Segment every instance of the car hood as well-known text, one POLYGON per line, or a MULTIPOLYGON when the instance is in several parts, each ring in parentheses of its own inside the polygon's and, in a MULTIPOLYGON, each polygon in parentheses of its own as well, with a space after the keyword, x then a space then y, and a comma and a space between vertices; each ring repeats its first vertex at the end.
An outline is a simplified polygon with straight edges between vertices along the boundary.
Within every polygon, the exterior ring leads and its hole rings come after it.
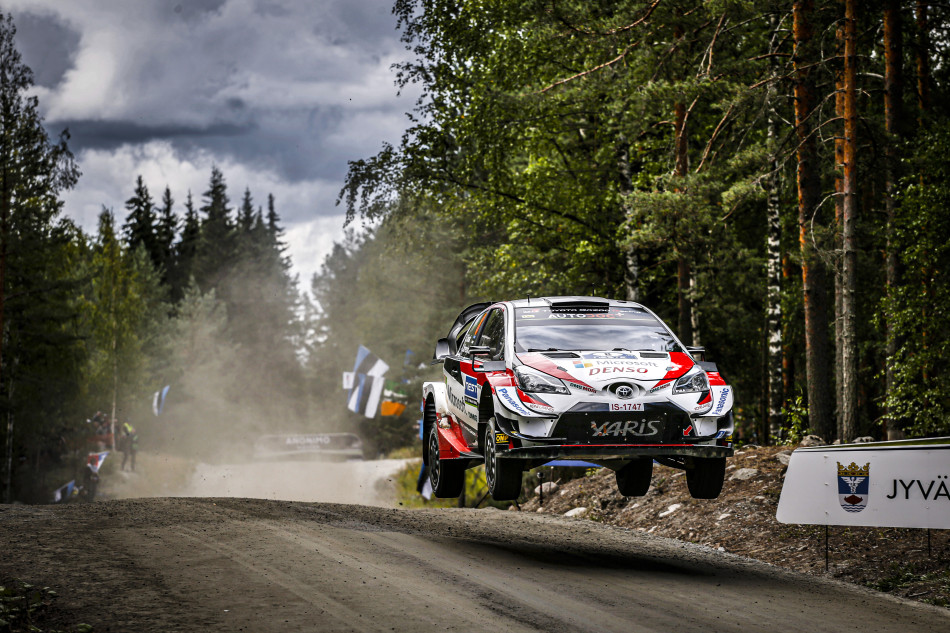
POLYGON ((518 354, 518 359, 526 365, 563 380, 567 380, 599 389, 606 385, 623 379, 636 381, 648 387, 655 387, 676 379, 688 372, 695 363, 688 354, 683 353, 596 351, 569 352, 534 352, 518 354))

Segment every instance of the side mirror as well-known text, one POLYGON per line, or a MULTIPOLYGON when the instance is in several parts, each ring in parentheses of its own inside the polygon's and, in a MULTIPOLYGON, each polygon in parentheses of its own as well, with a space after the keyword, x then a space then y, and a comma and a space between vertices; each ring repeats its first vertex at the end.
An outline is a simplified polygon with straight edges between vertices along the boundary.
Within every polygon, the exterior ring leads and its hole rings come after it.
POLYGON ((491 360, 491 348, 488 346, 472 346, 468 349, 472 359, 472 368, 474 372, 479 373, 502 371, 506 370, 506 364, 504 360, 491 360), (487 359, 475 358, 477 357, 488 357, 487 359))
POLYGON ((433 357, 433 364, 441 361, 451 355, 449 343, 447 338, 442 338, 437 341, 433 357))
POLYGON ((700 346, 687 346, 686 348, 688 353, 697 361, 705 361, 705 348, 700 346))

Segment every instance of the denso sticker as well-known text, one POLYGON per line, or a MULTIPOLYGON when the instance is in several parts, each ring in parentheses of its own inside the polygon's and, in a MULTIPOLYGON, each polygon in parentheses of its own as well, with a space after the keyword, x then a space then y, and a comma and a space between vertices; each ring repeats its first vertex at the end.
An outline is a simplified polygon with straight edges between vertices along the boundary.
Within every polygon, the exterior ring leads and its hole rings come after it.
POLYGON ((514 387, 496 387, 495 391, 507 408, 523 416, 532 416, 533 414, 527 410, 518 398, 514 387))
POLYGON ((610 411, 643 411, 644 407, 643 403, 610 403, 610 411))
POLYGON ((646 367, 640 367, 622 366, 620 367, 612 366, 610 367, 595 367, 588 370, 588 375, 592 376, 601 374, 602 375, 620 373, 627 373, 644 374, 650 372, 646 367))

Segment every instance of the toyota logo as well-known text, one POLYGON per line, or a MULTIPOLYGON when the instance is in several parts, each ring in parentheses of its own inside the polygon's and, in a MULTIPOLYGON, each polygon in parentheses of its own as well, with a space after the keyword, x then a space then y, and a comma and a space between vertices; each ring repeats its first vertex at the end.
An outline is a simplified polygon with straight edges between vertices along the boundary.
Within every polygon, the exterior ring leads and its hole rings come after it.
POLYGON ((616 388, 615 393, 617 397, 623 399, 628 399, 634 396, 634 390, 631 386, 627 385, 621 385, 616 388))

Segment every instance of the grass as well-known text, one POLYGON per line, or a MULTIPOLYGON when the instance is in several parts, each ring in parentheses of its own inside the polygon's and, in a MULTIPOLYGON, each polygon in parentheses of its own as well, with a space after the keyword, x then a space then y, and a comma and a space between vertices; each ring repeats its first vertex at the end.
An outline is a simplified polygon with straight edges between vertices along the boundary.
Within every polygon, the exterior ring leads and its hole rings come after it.
MULTIPOLYGON (((421 459, 410 462, 397 473, 395 479, 397 501, 401 507, 412 508, 442 508, 459 507, 458 498, 438 499, 434 497, 427 501, 418 493, 416 489, 421 463, 421 459)), ((511 502, 496 502, 490 496, 486 497, 487 487, 483 467, 480 465, 465 471, 465 484, 464 507, 473 507, 481 501, 478 507, 492 506, 504 509, 510 506, 511 502)))
POLYGON ((908 597, 919 597, 923 594, 913 595, 915 586, 926 588, 924 592, 936 594, 921 601, 944 607, 950 606, 950 570, 945 569, 931 572, 925 572, 919 571, 917 565, 913 563, 894 563, 891 568, 891 573, 875 581, 866 583, 870 587, 885 592, 909 592, 908 597))
POLYGON ((47 621, 55 618, 53 605, 58 595, 49 587, 40 588, 20 580, 16 580, 0 585, 0 630, 4 633, 92 633, 93 626, 81 623, 67 629, 50 629, 43 626, 47 621))

